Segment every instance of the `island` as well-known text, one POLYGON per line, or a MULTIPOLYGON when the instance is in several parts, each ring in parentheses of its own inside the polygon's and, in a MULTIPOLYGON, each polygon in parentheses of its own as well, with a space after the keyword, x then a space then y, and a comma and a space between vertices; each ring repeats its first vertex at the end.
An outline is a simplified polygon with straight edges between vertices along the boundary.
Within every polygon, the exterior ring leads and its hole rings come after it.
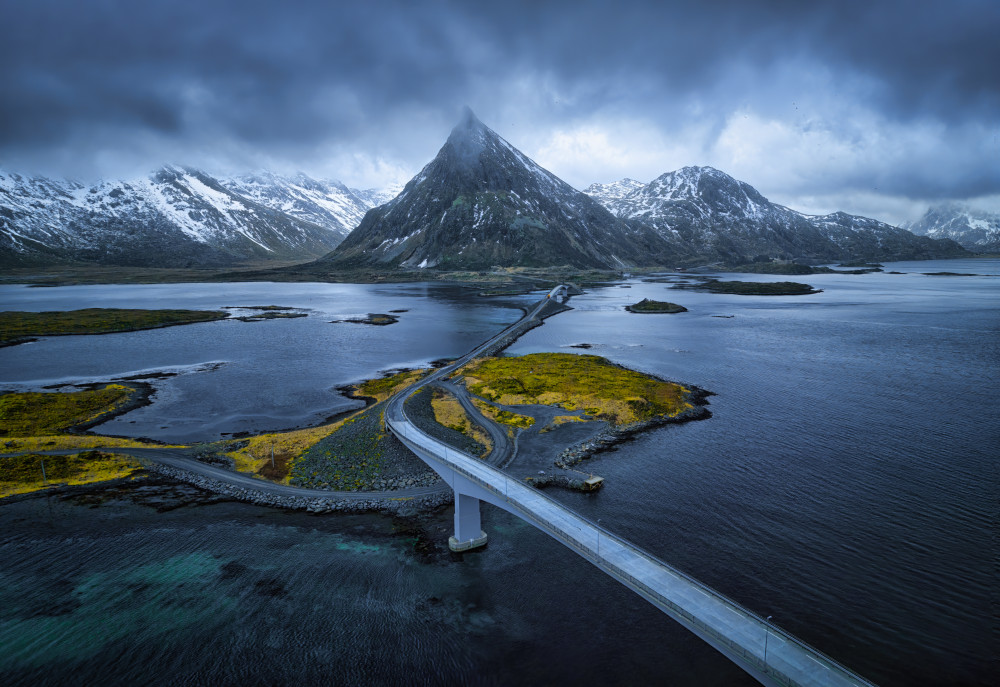
POLYGON ((674 314, 688 311, 688 309, 680 305, 670 302, 657 301, 644 298, 644 299, 634 304, 625 306, 626 310, 633 313, 666 314, 674 314))
POLYGON ((224 319, 229 317, 229 313, 222 311, 171 309, 148 310, 140 309, 87 308, 73 311, 26 312, 10 311, 0 312, 0 346, 9 346, 32 341, 41 336, 104 334, 150 329, 224 319))
POLYGON ((695 283, 683 284, 677 284, 672 288, 707 291, 713 293, 743 295, 812 295, 822 291, 807 284, 787 281, 773 282, 725 281, 709 278, 695 283))
POLYGON ((380 326, 385 326, 398 322, 399 318, 392 314, 378 313, 369 313, 363 318, 347 318, 340 320, 334 320, 330 323, 347 323, 366 324, 380 326))

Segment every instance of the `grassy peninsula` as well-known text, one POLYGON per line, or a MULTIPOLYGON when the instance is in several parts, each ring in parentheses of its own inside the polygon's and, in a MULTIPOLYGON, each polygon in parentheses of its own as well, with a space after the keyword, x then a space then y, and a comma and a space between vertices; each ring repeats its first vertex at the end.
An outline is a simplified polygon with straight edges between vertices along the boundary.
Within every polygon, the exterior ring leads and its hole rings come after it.
POLYGON ((607 420, 614 426, 619 427, 660 418, 675 417, 693 406, 688 400, 689 390, 678 384, 667 382, 618 366, 599 356, 562 353, 538 353, 515 357, 487 358, 473 361, 461 370, 469 391, 492 402, 507 405, 543 404, 556 405, 571 411, 582 410, 589 417, 607 420))
MULTIPOLYGON (((61 450, 90 449, 100 446, 145 446, 141 443, 131 440, 70 433, 107 419, 132 407, 140 400, 141 392, 136 388, 110 383, 103 388, 75 392, 13 393, 0 395, 0 439, 4 453, 61 450)), ((31 492, 63 484, 77 485, 127 477, 142 467, 134 459, 88 450, 79 453, 68 455, 42 455, 31 453, 14 456, 0 456, 0 497, 31 492)))
POLYGON ((40 336, 99 334, 133 331, 224 319, 230 315, 225 311, 213 311, 173 309, 156 310, 89 308, 72 311, 32 312, 5 311, 0 313, 0 346, 25 342, 40 336))
POLYGON ((343 490, 372 488, 393 471, 392 466, 400 457, 395 454, 395 445, 384 431, 383 415, 386 399, 426 374, 427 370, 407 370, 364 382, 352 389, 353 396, 373 402, 369 406, 345 418, 316 427, 290 431, 266 433, 247 438, 219 442, 208 448, 232 460, 236 470, 279 483, 343 490))

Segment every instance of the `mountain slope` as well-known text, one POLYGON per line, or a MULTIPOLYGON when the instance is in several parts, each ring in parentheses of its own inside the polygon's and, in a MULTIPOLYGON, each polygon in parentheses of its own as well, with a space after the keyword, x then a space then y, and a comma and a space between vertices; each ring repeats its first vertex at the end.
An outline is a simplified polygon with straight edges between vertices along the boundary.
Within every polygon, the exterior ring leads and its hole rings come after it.
POLYGON ((294 180, 243 178, 223 182, 191 168, 165 167, 145 179, 103 182, 89 188, 75 182, 0 173, 0 263, 9 265, 77 261, 115 265, 154 266, 226 265, 248 260, 299 260, 319 257, 338 244, 368 208, 341 185, 298 177, 294 180))
POLYGON ((946 238, 954 240, 970 251, 989 253, 1000 253, 1000 213, 977 210, 958 203, 949 203, 929 208, 923 217, 905 227, 915 234, 938 239, 946 238))
POLYGON ((620 218, 644 223, 656 229, 664 239, 705 258, 735 264, 763 257, 814 261, 917 259, 955 256, 965 254, 960 246, 950 241, 934 241, 872 219, 839 213, 823 216, 809 216, 770 202, 751 186, 711 167, 687 167, 663 175, 619 198, 607 198, 599 189, 595 192, 620 218))
POLYGON ((606 184, 594 183, 582 191, 599 202, 617 216, 621 202, 632 193, 646 186, 644 183, 628 178, 606 184))
POLYGON ((669 256, 671 247, 646 226, 625 223, 587 195, 580 193, 521 153, 467 111, 436 156, 391 202, 373 209, 339 247, 321 261, 334 268, 369 266, 414 268, 485 269, 494 265, 608 267, 650 263, 650 256, 669 256))
POLYGON ((328 229, 338 234, 341 240, 360 223, 366 212, 377 204, 371 201, 372 191, 361 192, 351 189, 338 181, 327 181, 315 180, 301 173, 291 178, 265 172, 255 174, 240 176, 219 180, 225 188, 237 194, 269 208, 306 222, 328 229))

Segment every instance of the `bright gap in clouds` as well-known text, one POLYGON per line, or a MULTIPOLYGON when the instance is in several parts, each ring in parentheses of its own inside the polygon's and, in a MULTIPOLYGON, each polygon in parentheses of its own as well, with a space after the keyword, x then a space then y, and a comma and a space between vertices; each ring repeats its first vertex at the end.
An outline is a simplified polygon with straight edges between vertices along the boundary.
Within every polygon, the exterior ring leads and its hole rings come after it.
MULTIPOLYGON (((690 165, 709 165, 753 186, 772 201, 809 214, 825 214, 839 210, 897 224, 917 219, 929 206, 926 197, 913 198, 913 190, 938 191, 930 203, 963 197, 960 190, 978 183, 970 171, 989 166, 991 132, 980 126, 948 127, 936 121, 891 122, 869 110, 857 109, 837 120, 803 116, 792 122, 744 109, 733 112, 719 128, 708 123, 669 130, 647 120, 605 119, 583 122, 572 128, 556 128, 528 155, 581 190, 593 182, 606 183, 628 177, 647 183, 662 174, 690 165)), ((995 205, 985 194, 990 180, 981 179, 982 190, 972 198, 971 205, 986 207, 995 205)))

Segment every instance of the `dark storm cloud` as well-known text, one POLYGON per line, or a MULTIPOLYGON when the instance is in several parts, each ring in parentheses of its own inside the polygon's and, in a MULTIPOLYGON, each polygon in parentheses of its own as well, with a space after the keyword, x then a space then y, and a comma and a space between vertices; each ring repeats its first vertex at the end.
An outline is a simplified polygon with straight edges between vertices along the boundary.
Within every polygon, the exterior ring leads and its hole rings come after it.
MULTIPOLYGON (((721 131, 736 108, 788 120, 806 100, 817 113, 829 103, 856 103, 893 122, 935 121, 947 128, 976 127, 995 131, 1000 110, 1000 4, 993 0, 958 0, 951 2, 840 0, 832 2, 709 0, 698 2, 407 2, 119 0, 0 0, 0 163, 60 149, 85 157, 146 140, 153 154, 188 156, 210 148, 223 158, 236 146, 265 152, 273 158, 302 158, 311 147, 396 146, 408 166, 419 165, 440 141, 461 104, 471 103, 488 122, 503 118, 521 131, 585 120, 595 112, 646 117, 669 129, 699 119, 721 131), (406 146, 419 137, 433 137, 435 146, 406 146)), ((977 179, 995 179, 987 169, 977 179)))

